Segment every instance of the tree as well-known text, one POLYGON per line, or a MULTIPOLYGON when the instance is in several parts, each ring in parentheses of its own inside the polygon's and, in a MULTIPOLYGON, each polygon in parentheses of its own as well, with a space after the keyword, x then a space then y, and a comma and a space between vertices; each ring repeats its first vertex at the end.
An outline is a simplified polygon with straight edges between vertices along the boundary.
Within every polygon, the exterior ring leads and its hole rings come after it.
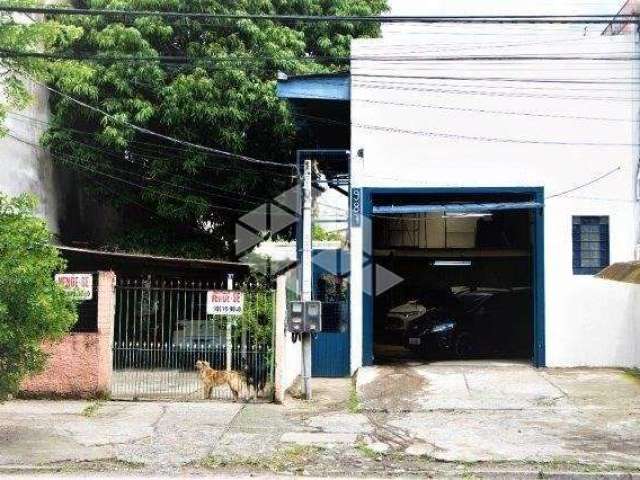
POLYGON ((55 283, 54 274, 64 269, 64 262, 51 242, 52 237, 43 220, 35 216, 36 201, 31 195, 24 195, 11 199, 0 193, 0 399, 6 398, 7 394, 15 392, 26 375, 38 372, 44 365, 45 355, 41 349, 42 341, 55 340, 66 334, 77 319, 74 298, 55 283))
MULTIPOLYGON (((59 15, 48 19, 67 33, 52 35, 50 53, 83 60, 29 60, 28 68, 47 66, 45 77, 55 89, 108 112, 109 117, 53 93, 51 127, 43 140, 56 159, 86 179, 87 186, 96 197, 117 205, 129 221, 126 235, 113 239, 112 247, 141 249, 170 254, 188 243, 188 251, 200 254, 223 255, 232 253, 234 220, 291 186, 293 169, 247 163, 210 154, 194 148, 164 141, 129 127, 128 122, 183 140, 283 164, 291 162, 294 135, 293 116, 286 103, 276 98, 275 81, 278 71, 296 74, 336 71, 347 68, 350 42, 353 38, 378 36, 380 25, 369 22, 303 22, 288 24, 264 20, 236 20, 166 19, 158 17, 66 16, 59 15), (186 57, 187 61, 168 61, 164 57, 186 57)), ((386 0, 121 0, 90 0, 78 2, 77 7, 90 8, 226 13, 328 15, 377 15, 387 9, 386 0)), ((38 50, 38 44, 28 44, 24 50, 38 50)))
MULTIPOLYGON (((72 25, 64 25, 55 21, 44 21, 29 15, 13 15, 5 13, 0 13, 0 49, 6 52, 28 52, 36 50, 43 50, 47 51, 55 47, 60 48, 76 39, 82 34, 82 30, 72 25)), ((9 58, 4 55, 0 62, 0 137, 6 133, 2 128, 3 121, 9 109, 22 109, 27 105, 30 99, 30 93, 24 81, 24 76, 20 74, 26 72, 37 77, 46 78, 49 64, 41 59, 31 58, 9 58)), ((36 6, 40 4, 39 0, 8 0, 2 2, 3 6, 36 6)))

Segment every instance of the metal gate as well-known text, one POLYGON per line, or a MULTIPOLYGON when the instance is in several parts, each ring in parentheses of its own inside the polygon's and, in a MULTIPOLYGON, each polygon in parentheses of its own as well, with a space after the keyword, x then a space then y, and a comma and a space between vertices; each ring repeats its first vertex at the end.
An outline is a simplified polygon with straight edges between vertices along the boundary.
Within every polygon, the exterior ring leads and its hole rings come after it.
POLYGON ((241 400, 271 400, 273 393, 273 343, 274 295, 273 290, 251 286, 241 286, 244 295, 242 316, 213 316, 207 314, 207 291, 219 289, 213 283, 157 280, 118 280, 116 288, 116 315, 114 327, 112 397, 119 399, 159 399, 194 400, 207 398, 222 399, 234 399, 234 389, 241 400), (234 372, 227 377, 230 381, 215 385, 210 394, 205 394, 204 382, 195 366, 198 361, 208 362, 209 367, 215 371, 234 372))

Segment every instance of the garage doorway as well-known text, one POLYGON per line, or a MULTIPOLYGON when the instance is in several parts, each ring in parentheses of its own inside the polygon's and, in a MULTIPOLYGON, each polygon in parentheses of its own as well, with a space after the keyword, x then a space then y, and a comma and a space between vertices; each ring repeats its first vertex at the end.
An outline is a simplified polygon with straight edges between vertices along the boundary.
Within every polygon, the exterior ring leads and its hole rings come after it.
POLYGON ((544 365, 542 189, 420 190, 364 189, 364 212, 369 219, 364 226, 366 264, 376 266, 365 271, 389 271, 402 280, 392 286, 383 285, 374 273, 369 280, 373 287, 364 293, 364 365, 448 359, 513 359, 530 361, 537 366, 544 365))

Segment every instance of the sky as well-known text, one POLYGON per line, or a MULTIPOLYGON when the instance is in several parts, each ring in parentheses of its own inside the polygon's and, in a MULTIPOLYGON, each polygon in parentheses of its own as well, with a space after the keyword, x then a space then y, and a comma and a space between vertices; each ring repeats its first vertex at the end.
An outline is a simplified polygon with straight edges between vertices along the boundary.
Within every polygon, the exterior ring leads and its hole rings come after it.
MULTIPOLYGON (((530 0, 526 1, 516 0, 389 0, 391 15, 461 16, 468 15, 607 15, 615 16, 626 0, 530 0)), ((569 31, 592 34, 599 34, 605 26, 599 25, 572 25, 527 25, 511 26, 445 25, 439 24, 423 25, 405 25, 395 24, 383 26, 384 36, 389 36, 409 32, 426 34, 445 31, 449 34, 476 32, 513 32, 524 35, 541 35, 569 31)))
POLYGON ((625 0, 531 0, 527 1, 513 0, 389 0, 391 7, 391 14, 396 15, 534 15, 552 14, 554 15, 569 14, 616 14, 625 0))

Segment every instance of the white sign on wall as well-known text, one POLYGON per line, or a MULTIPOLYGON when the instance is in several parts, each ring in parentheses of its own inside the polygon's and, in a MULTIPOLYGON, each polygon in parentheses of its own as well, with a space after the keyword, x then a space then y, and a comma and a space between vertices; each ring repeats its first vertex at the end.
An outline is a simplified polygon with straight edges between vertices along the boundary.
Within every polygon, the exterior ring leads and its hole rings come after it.
POLYGON ((240 316, 243 312, 244 297, 242 292, 231 290, 212 290, 207 292, 207 303, 206 307, 208 315, 229 315, 240 316))
POLYGON ((93 299, 93 274, 69 273, 55 274, 55 282, 63 287, 67 291, 72 292, 77 295, 77 299, 84 301, 93 299))

